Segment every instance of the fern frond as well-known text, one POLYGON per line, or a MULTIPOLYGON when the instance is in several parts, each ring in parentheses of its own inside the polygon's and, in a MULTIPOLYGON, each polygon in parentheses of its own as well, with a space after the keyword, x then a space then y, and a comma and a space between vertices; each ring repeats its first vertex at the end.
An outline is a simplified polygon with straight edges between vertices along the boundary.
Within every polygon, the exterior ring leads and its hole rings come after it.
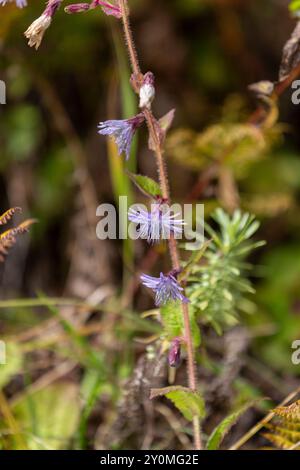
MULTIPOLYGON (((16 227, 7 230, 0 235, 0 262, 4 262, 5 257, 8 253, 9 249, 16 243, 18 236, 23 234, 27 232, 32 224, 37 221, 34 219, 27 219, 16 227)), ((13 216, 17 212, 21 212, 21 209, 17 207, 10 209, 3 214, 0 218, 0 225, 6 224, 13 216)))
POLYGON ((278 416, 282 418, 289 423, 299 424, 300 426, 300 400, 299 400, 294 403, 288 406, 284 407, 279 407, 274 410, 274 413, 278 416))
POLYGON ((273 424, 267 423, 265 427, 270 430, 274 433, 283 437, 294 443, 300 441, 300 429, 298 430, 290 430, 288 426, 282 425, 281 426, 273 424))
POLYGON ((22 212, 22 209, 19 207, 16 207, 8 209, 5 213, 3 213, 0 217, 0 225, 4 225, 12 218, 15 213, 20 212, 18 213, 22 212))
POLYGON ((281 449, 287 450, 292 447, 294 443, 288 440, 287 438, 277 434, 267 433, 263 433, 263 436, 278 448, 281 449))
POLYGON ((0 234, 0 241, 2 245, 4 245, 8 242, 14 240, 16 236, 28 232, 29 228, 32 224, 36 222, 34 219, 28 219, 20 224, 19 226, 13 228, 6 231, 2 234, 0 234))
POLYGON ((300 451, 300 400, 299 400, 288 406, 281 406, 274 409, 273 412, 275 416, 275 423, 266 423, 264 427, 270 431, 262 435, 277 448, 284 449, 290 449, 292 448, 296 450, 298 442, 300 451))
POLYGON ((202 132, 198 134, 187 130, 181 129, 174 132, 170 135, 167 144, 167 150, 176 160, 193 169, 200 169, 212 160, 223 160, 225 154, 227 157, 227 162, 235 166, 240 165, 245 166, 257 160, 261 157, 262 153, 267 147, 266 137, 260 130, 249 124, 225 123, 210 126, 202 132))

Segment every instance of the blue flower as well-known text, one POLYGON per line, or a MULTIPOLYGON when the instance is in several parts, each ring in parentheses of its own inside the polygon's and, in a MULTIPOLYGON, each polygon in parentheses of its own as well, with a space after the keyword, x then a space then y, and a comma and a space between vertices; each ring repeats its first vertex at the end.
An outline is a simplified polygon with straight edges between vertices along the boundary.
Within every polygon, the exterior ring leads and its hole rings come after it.
MULTIPOLYGON (((27 6, 27 1, 25 0, 15 0, 15 3, 16 3, 17 7, 22 8, 26 6, 27 6)), ((0 0, 0 5, 5 6, 6 4, 11 2, 14 1, 14 0, 0 0)))
POLYGON ((189 301, 182 293, 184 289, 179 285, 176 279, 173 274, 164 275, 163 273, 160 273, 160 277, 158 278, 150 276, 143 274, 140 278, 144 286, 145 286, 151 289, 155 292, 155 302, 156 306, 160 306, 165 304, 171 300, 180 300, 181 302, 188 303, 189 301))
POLYGON ((99 134, 104 135, 108 135, 113 137, 118 147, 119 155, 120 155, 124 152, 126 155, 126 159, 128 160, 130 153, 131 148, 132 140, 136 131, 139 126, 141 126, 145 119, 143 114, 138 114, 132 118, 124 120, 109 120, 104 122, 100 122, 98 126, 99 134))
POLYGON ((139 225, 139 238, 143 239, 147 239, 150 244, 158 241, 161 239, 169 239, 171 233, 178 236, 182 234, 182 228, 185 222, 181 219, 175 219, 180 214, 172 214, 170 209, 166 204, 156 203, 151 205, 151 212, 146 211, 141 208, 130 208, 128 215, 130 221, 138 225, 139 225))

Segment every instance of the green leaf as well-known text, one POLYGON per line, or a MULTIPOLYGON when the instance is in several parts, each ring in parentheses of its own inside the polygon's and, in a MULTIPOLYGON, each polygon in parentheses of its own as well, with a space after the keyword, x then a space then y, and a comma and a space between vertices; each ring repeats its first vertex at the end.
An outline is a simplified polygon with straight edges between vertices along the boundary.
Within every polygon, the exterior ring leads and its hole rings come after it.
POLYGON ((150 178, 146 176, 134 174, 128 171, 127 173, 133 182, 143 193, 152 197, 161 196, 162 196, 161 190, 159 185, 157 182, 150 178))
POLYGON ((151 389, 150 394, 150 399, 156 398, 161 396, 165 396, 166 394, 171 392, 174 391, 190 391, 190 389, 186 387, 181 386, 177 385, 179 386, 172 386, 160 388, 155 388, 151 389))
POLYGON ((264 399, 258 399, 245 404, 234 412, 227 416, 213 431, 209 437, 207 442, 206 449, 209 450, 217 450, 222 442, 224 438, 240 417, 243 414, 251 407, 253 406, 259 401, 264 399))
MULTIPOLYGON (((137 132, 132 141, 130 156, 129 160, 127 161, 119 156, 116 144, 110 139, 108 139, 108 157, 110 169, 110 174, 115 200, 117 202, 120 196, 127 196, 128 206, 133 205, 133 192, 128 175, 124 174, 127 170, 134 172, 137 171, 137 160, 138 134, 137 132)), ((135 94, 130 84, 130 77, 131 73, 127 58, 126 48, 123 39, 122 35, 118 29, 112 28, 114 46, 115 46, 118 68, 118 75, 120 78, 121 95, 123 118, 137 114, 137 106, 135 94)), ((123 259, 123 284, 125 289, 130 279, 129 272, 134 266, 134 253, 133 240, 128 236, 123 242, 123 247, 122 251, 123 259)), ((121 211, 121 206, 118 210, 121 211)))
MULTIPOLYGON (((180 336, 184 336, 184 328, 182 306, 180 302, 174 302, 172 301, 160 307, 160 311, 162 323, 164 328, 164 332, 169 339, 180 336)), ((191 331, 192 332, 193 344, 195 348, 199 347, 201 340, 201 336, 200 332, 195 316, 195 310, 192 305, 188 305, 190 319, 191 331)))
POLYGON ((205 414, 205 406, 204 401, 202 397, 198 392, 186 391, 176 391, 170 392, 165 396, 171 400, 176 407, 183 415, 186 419, 192 421, 194 417, 204 418, 205 414))
POLYGON ((79 403, 78 389, 76 385, 71 383, 57 383, 39 391, 30 396, 27 396, 14 407, 14 413, 19 422, 24 430, 24 434, 27 439, 28 446, 30 450, 36 450, 49 449, 53 450, 66 449, 69 447, 69 441, 76 431, 78 426, 80 408, 79 403))
POLYGON ((166 396, 175 406, 182 414, 187 420, 192 421, 194 417, 203 418, 205 417, 205 404, 203 399, 200 393, 191 390, 185 387, 175 386, 159 389, 152 389, 150 397, 152 399, 159 396, 166 396))
POLYGON ((83 377, 81 384, 80 390, 81 400, 83 404, 80 420, 78 427, 78 442, 80 449, 85 449, 88 443, 87 434, 88 424, 88 420, 92 412, 95 405, 101 394, 101 389, 103 389, 104 381, 103 373, 102 375, 98 370, 87 369, 83 377))
POLYGON ((183 320, 181 304, 178 302, 169 302, 162 306, 161 306, 160 310, 161 318, 166 335, 171 338, 178 336, 183 336, 183 320))
POLYGON ((18 344, 10 342, 1 342, 0 345, 0 389, 7 385, 13 377, 15 375, 21 371, 23 367, 23 357, 22 352, 18 344), (1 363, 5 361, 5 364, 1 363))

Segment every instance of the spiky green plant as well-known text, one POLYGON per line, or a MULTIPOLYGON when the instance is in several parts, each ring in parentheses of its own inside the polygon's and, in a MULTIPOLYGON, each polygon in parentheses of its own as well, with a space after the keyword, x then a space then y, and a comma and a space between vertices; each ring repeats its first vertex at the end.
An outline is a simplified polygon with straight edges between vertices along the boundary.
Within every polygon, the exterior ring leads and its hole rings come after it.
POLYGON ((264 242, 250 240, 259 227, 259 222, 251 215, 237 210, 231 217, 221 209, 217 209, 212 216, 219 228, 215 230, 210 225, 206 224, 206 232, 212 238, 204 254, 201 264, 195 264, 192 268, 188 280, 188 295, 191 302, 196 311, 195 315, 202 323, 211 324, 221 334, 223 326, 230 326, 238 322, 238 312, 249 310, 250 302, 247 298, 247 294, 252 294, 254 290, 247 276, 252 266, 244 260, 256 248, 262 246, 264 242))

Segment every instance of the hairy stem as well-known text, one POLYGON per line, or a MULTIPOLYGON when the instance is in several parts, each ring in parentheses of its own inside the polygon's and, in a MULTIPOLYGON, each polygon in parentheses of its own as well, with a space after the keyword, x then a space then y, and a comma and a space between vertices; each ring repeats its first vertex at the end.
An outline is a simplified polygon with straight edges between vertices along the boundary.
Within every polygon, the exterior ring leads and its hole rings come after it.
POLYGON ((133 73, 138 76, 141 73, 138 59, 135 46, 133 39, 129 19, 128 21, 129 15, 129 9, 127 0, 120 0, 120 6, 122 14, 122 18, 124 31, 126 43, 128 49, 130 61, 132 66, 133 73))
MULTIPOLYGON (((148 125, 149 133, 155 148, 154 152, 156 159, 160 184, 163 198, 170 203, 170 193, 168 179, 159 132, 157 128, 156 121, 150 109, 144 109, 143 111, 148 125)), ((187 350, 187 370, 190 390, 196 391, 197 387, 196 373, 192 337, 188 305, 182 302, 182 310, 184 323, 185 339, 187 350)), ((120 6, 122 14, 122 18, 125 37, 129 55, 132 66, 133 72, 137 79, 141 73, 129 21, 129 15, 128 0, 120 0, 120 6)), ((180 268, 180 261, 176 239, 172 235, 169 240, 169 248, 173 269, 179 272, 180 268)), ((193 421, 194 433, 194 444, 196 449, 202 449, 200 424, 199 420, 196 416, 193 421)))

